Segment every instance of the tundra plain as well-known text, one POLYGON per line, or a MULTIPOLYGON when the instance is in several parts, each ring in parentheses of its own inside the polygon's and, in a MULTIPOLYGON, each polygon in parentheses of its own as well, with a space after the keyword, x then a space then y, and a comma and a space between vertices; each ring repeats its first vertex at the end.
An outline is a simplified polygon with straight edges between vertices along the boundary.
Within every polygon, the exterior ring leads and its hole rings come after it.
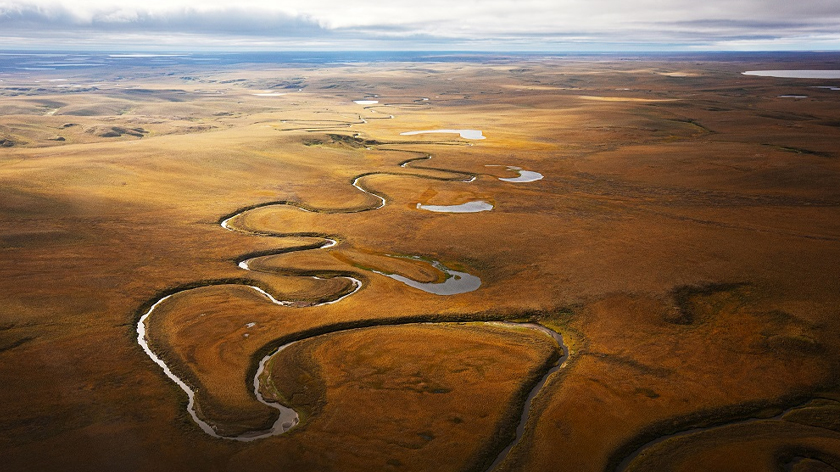
POLYGON ((833 55, 764 55, 444 57, 420 62, 248 63, 112 61, 103 67, 5 68, 0 73, 0 450, 4 470, 265 471, 486 471, 509 471, 717 470, 721 471, 840 470, 840 80, 742 76, 749 70, 840 69, 840 57, 833 55), (287 432, 238 441, 272 426, 278 413, 256 395, 292 407, 299 417, 287 432), (478 203, 484 211, 464 213, 425 210, 478 203), (163 372, 160 362, 195 393, 190 413, 187 393, 163 372), (519 171, 540 173, 543 179, 511 183, 519 171), (481 284, 434 291, 443 284, 475 280, 481 284), (561 344, 532 323, 563 335, 561 344), (215 431, 208 435, 193 414, 215 431))

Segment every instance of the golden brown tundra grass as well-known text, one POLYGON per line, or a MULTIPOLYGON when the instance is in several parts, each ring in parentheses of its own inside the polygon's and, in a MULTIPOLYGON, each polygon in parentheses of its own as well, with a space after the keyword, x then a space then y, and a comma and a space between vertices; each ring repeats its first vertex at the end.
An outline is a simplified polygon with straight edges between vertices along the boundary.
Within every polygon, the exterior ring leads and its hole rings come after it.
POLYGON ((76 71, 74 81, 99 86, 73 91, 32 84, 51 75, 3 77, 0 110, 0 291, 0 448, 4 470, 478 470, 501 450, 499 436, 521 412, 516 395, 547 367, 546 335, 440 323, 507 319, 536 321, 559 331, 572 351, 567 365, 550 378, 534 401, 524 435, 499 470, 816 470, 839 466, 837 390, 840 323, 840 92, 817 87, 825 81, 741 76, 743 69, 838 68, 830 56, 827 63, 721 62, 714 59, 645 61, 548 59, 476 63, 386 64, 303 67, 205 67, 151 74, 140 70, 89 73, 76 71), (179 376, 197 390, 199 413, 236 433, 270 424, 274 411, 256 401, 251 388, 257 362, 283 339, 319 334, 274 357, 269 375, 277 394, 300 406, 302 423, 285 435, 249 442, 217 439, 203 433, 186 412, 186 396, 137 345, 137 321, 160 297, 177 292, 148 318, 149 345, 179 376), (431 262, 481 277, 480 289, 448 297, 423 292, 377 272, 433 283, 447 278, 431 262), (462 215, 418 210, 417 204, 452 205, 478 200, 489 202, 494 210, 462 215), (487 140, 469 140, 446 134, 399 135, 409 130, 481 129, 487 140), (546 176, 528 184, 499 181, 517 174, 504 166, 517 166, 546 176), (279 96, 255 96, 279 81, 299 83, 302 91, 279 96), (246 285, 255 285, 290 304, 279 307, 246 285), (429 385, 446 384, 438 393, 417 390, 417 372, 429 385), (337 303, 319 306, 355 290, 348 276, 360 280, 361 289, 337 303), (458 370, 477 365, 493 366, 479 376, 458 370), (375 93, 380 103, 369 107, 352 103, 375 93), (303 384, 316 393, 294 397, 303 384), (126 93, 123 83, 149 92, 126 93), (327 332, 367 325, 364 331, 327 332), (396 321, 434 324, 389 326, 396 321))

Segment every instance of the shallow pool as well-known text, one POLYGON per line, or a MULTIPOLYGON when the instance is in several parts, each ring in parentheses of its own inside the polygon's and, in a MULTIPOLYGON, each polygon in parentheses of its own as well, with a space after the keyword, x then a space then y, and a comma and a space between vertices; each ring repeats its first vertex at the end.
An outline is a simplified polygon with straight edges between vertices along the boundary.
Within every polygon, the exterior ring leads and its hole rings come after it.
POLYGON ((431 133, 458 133, 462 138, 475 140, 486 139, 481 130, 461 129, 440 129, 438 130, 427 130, 403 132, 399 134, 402 136, 407 136, 431 133))
POLYGON ((425 205, 418 203, 416 208, 428 211, 448 213, 474 213, 478 212, 489 211, 494 208, 492 204, 482 200, 455 205, 425 205))

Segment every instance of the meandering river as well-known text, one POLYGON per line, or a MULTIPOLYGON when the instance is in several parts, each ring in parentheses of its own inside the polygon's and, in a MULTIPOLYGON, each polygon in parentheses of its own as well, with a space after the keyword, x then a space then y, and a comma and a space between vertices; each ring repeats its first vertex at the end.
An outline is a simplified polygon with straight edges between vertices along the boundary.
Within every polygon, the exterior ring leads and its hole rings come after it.
MULTIPOLYGON (((259 361, 252 383, 253 393, 258 401, 278 411, 278 417, 270 428, 231 436, 220 435, 212 424, 197 413, 195 390, 180 378, 149 344, 148 321, 161 307, 174 297, 185 294, 200 287, 193 285, 171 290, 167 294, 149 302, 149 307, 140 316, 136 326, 137 342, 148 356, 163 370, 164 374, 181 388, 188 397, 187 409, 191 417, 205 433, 214 437, 239 441, 252 441, 285 433, 299 423, 299 416, 293 409, 265 399, 261 391, 260 379, 269 360, 294 343, 331 333, 356 329, 339 326, 332 330, 281 345, 259 361)), ((364 178, 373 175, 402 175, 440 180, 472 182, 477 178, 475 174, 444 169, 426 168, 430 170, 449 172, 455 176, 450 178, 411 173, 399 174, 386 172, 361 174, 352 180, 351 185, 371 198, 372 204, 360 208, 319 210, 298 202, 288 201, 267 202, 244 208, 221 219, 219 223, 226 230, 255 236, 319 238, 320 242, 275 251, 240 259, 236 264, 244 271, 260 271, 252 265, 258 259, 296 251, 325 250, 338 246, 339 238, 308 233, 278 233, 248 229, 237 225, 237 220, 250 211, 270 206, 285 206, 308 212, 353 213, 381 209, 387 204, 386 198, 362 184, 364 178)), ((481 286, 481 279, 473 274, 448 268, 443 263, 420 256, 391 256, 425 261, 444 274, 442 282, 420 282, 399 274, 387 273, 371 269, 374 273, 391 278, 413 288, 441 296, 452 296, 476 290, 481 286)), ((564 365, 569 353, 560 334, 544 326, 533 323, 503 321, 485 322, 513 329, 533 329, 550 336, 557 344, 558 351, 562 353, 558 362, 550 368, 531 390, 523 407, 515 439, 500 452, 491 469, 501 463, 511 449, 520 441, 529 418, 532 400, 538 395, 550 376, 564 365)), ((323 300, 307 304, 282 299, 255 284, 224 281, 208 283, 202 286, 240 285, 257 292, 269 302, 283 307, 318 306, 338 303, 363 289, 364 282, 349 272, 328 277, 347 279, 346 288, 323 300)), ((456 213, 490 211, 494 205, 482 200, 456 205, 416 205, 419 209, 437 212, 456 213)), ((407 135, 426 133, 457 133, 464 139, 486 139, 480 130, 431 130, 401 133, 407 135)), ((509 170, 519 171, 519 178, 503 179, 512 182, 528 182, 543 178, 541 174, 509 166, 509 170)), ((367 327, 417 323, 418 320, 397 322, 371 321, 367 327)), ((400 167, 405 168, 414 162, 431 159, 431 154, 401 162, 400 167)), ((366 122, 362 119, 358 122, 337 122, 326 126, 349 126, 366 122)), ((376 100, 356 100, 359 105, 376 104, 376 100)), ((321 122, 315 122, 312 130, 326 129, 321 122)), ((327 278, 315 274, 314 279, 323 280, 327 278)), ((445 321, 473 322, 467 319, 445 321)))

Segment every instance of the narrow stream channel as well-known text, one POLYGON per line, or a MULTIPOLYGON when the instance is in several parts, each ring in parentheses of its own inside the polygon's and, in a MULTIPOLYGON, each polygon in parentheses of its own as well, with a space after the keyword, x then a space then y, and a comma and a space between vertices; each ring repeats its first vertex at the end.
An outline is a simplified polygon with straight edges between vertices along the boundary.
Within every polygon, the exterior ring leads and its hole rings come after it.
MULTIPOLYGON (((251 431, 234 436, 220 436, 213 425, 199 417, 195 407, 195 391, 173 372, 167 364, 151 348, 148 341, 148 320, 160 306, 175 296, 198 288, 190 287, 158 298, 139 318, 136 329, 138 343, 144 351, 163 371, 165 375, 179 386, 188 396, 187 409, 191 417, 205 433, 213 437, 246 442, 283 434, 299 424, 299 415, 292 409, 265 399, 261 393, 260 380, 270 359, 294 343, 318 336, 360 328, 337 327, 334 331, 329 331, 283 344, 261 359, 252 382, 253 394, 260 403, 278 410, 278 417, 269 429, 257 431, 251 431)), ((497 468, 521 439, 530 416, 532 402, 545 385, 549 377, 565 365, 569 352, 560 334, 541 325, 525 322, 489 321, 483 323, 515 329, 527 328, 539 331, 551 337, 562 354, 556 364, 550 368, 530 391, 524 404, 516 430, 515 438, 498 455, 488 471, 497 468)), ((260 204, 243 209, 223 219, 220 224, 225 230, 257 236, 284 237, 313 237, 322 239, 323 243, 287 249, 281 252, 258 255, 240 260, 237 264, 241 270, 254 271, 251 264, 257 259, 297 251, 329 249, 337 245, 339 240, 329 237, 304 233, 285 234, 247 230, 236 226, 233 220, 249 211, 271 205, 283 205, 295 207, 302 211, 317 212, 322 210, 312 209, 300 203, 284 201, 260 204)), ((481 286, 481 280, 472 274, 451 270, 439 262, 428 260, 433 267, 445 274, 444 282, 424 283, 396 274, 375 273, 392 278, 414 288, 438 295, 450 296, 476 290, 481 286)), ((323 210, 332 213, 351 213, 380 209, 387 204, 386 198, 362 185, 361 178, 377 173, 368 173, 355 177, 351 183, 353 187, 375 199, 376 203, 362 209, 338 210, 323 210)), ((482 200, 459 205, 444 206, 418 205, 420 209, 447 212, 475 212, 491 210, 494 206, 482 200)), ((337 303, 363 289, 363 282, 350 275, 335 275, 349 281, 351 288, 330 299, 305 306, 319 306, 337 303)), ((280 300, 259 286, 237 282, 218 282, 209 286, 235 284, 254 290, 273 304, 288 307, 302 306, 290 300, 280 300)), ((480 130, 429 130, 401 133, 407 135, 426 133, 457 133, 464 139, 485 139, 480 130)), ((477 175, 464 172, 428 168, 432 170, 451 172, 464 178, 445 178, 411 174, 404 174, 416 177, 473 182, 477 175)), ((423 322, 418 320, 378 324, 371 320, 369 327, 398 325, 423 322)), ((538 173, 526 174, 522 171, 519 177, 509 181, 535 181, 538 173)), ((431 159, 431 155, 405 160, 399 167, 405 167, 416 161, 431 159)), ((360 122, 335 123, 331 126, 349 126, 366 122, 362 118, 360 122)), ((437 322, 433 324, 471 321, 464 319, 437 322)), ((360 100, 355 103, 365 105, 377 102, 360 100)), ((418 256, 406 256, 413 259, 427 260, 418 256)), ((326 280, 322 277, 312 276, 319 280, 326 280)))

